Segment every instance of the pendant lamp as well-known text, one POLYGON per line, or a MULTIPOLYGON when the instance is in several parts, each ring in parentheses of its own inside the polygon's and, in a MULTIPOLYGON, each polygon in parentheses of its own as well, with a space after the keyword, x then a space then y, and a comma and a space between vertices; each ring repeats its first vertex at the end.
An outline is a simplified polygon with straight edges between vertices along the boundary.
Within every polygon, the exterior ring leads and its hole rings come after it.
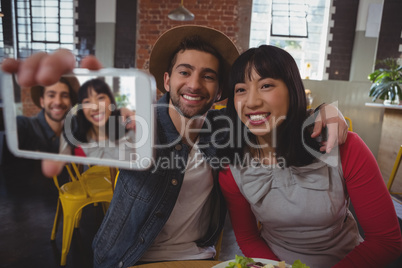
POLYGON ((168 14, 168 18, 172 20, 179 21, 190 21, 194 19, 194 14, 189 11, 189 10, 185 8, 183 4, 183 0, 181 0, 181 3, 178 8, 177 8, 173 10, 168 14))

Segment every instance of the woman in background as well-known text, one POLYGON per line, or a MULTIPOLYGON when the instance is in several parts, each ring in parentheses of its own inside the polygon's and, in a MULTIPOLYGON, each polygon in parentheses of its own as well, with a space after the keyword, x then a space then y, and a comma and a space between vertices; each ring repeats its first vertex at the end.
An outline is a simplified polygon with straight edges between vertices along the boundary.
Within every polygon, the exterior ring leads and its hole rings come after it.
MULTIPOLYGON (((92 79, 85 82, 80 88, 78 92, 78 105, 76 113, 71 119, 71 124, 65 124, 63 139, 61 146, 60 152, 66 154, 71 154, 79 156, 83 156, 100 158, 119 159, 119 145, 123 142, 129 142, 134 140, 134 131, 128 131, 129 125, 124 125, 122 121, 121 109, 117 109, 116 102, 109 86, 102 79, 92 79)), ((124 109, 126 115, 128 109, 124 109)))
POLYGON ((291 263, 298 259, 313 268, 320 267, 383 267, 399 257, 402 249, 401 231, 392 201, 386 188, 374 156, 356 133, 349 132, 346 143, 339 147, 339 156, 336 152, 331 156, 338 165, 329 165, 329 158, 319 153, 319 143, 310 138, 309 132, 304 125, 307 119, 305 90, 295 61, 287 52, 277 47, 264 45, 257 48, 249 49, 238 58, 232 67, 227 112, 235 125, 236 130, 238 125, 244 131, 234 132, 236 140, 242 141, 242 145, 229 151, 232 162, 229 168, 221 172, 219 181, 226 200, 237 241, 245 256, 281 260, 291 263), (356 221, 349 210, 349 199, 353 205, 359 222, 365 233, 365 240, 360 237, 356 221))

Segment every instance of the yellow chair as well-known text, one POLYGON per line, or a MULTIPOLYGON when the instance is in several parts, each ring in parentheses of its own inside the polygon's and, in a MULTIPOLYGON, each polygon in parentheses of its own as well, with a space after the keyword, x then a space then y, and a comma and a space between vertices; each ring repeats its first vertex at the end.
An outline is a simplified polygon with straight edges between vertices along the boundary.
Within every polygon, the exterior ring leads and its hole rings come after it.
POLYGON ((220 110, 221 109, 226 108, 226 105, 220 105, 216 104, 214 107, 214 109, 220 110))
POLYGON ((353 131, 353 129, 352 120, 348 117, 344 116, 345 120, 346 120, 348 125, 348 129, 349 131, 353 131))
POLYGON ((115 179, 113 183, 113 189, 115 189, 117 182, 117 181, 119 174, 119 170, 118 169, 114 171, 116 171, 115 179))
POLYGON ((221 249, 223 237, 223 230, 222 230, 216 243, 215 246, 216 252, 216 256, 215 254, 214 260, 218 261, 219 259, 219 257, 221 249))
POLYGON ((107 207, 104 203, 109 204, 111 201, 113 193, 109 167, 103 167, 97 166, 91 167, 82 173, 79 172, 79 168, 74 163, 70 163, 77 175, 73 175, 73 174, 69 165, 65 166, 71 178, 71 181, 66 183, 60 187, 58 181, 57 176, 53 177, 54 182, 59 192, 59 196, 55 218, 50 240, 55 240, 61 214, 60 204, 63 212, 63 234, 62 243, 61 266, 66 265, 67 254, 68 254, 71 243, 74 227, 78 228, 82 210, 86 205, 93 204, 102 203, 104 211, 106 211, 107 207))
POLYGON ((390 194, 392 194, 401 195, 402 193, 392 192, 391 189, 393 182, 395 178, 395 177, 400 165, 402 157, 402 145, 401 145, 394 164, 389 180, 387 184, 387 188, 390 194))

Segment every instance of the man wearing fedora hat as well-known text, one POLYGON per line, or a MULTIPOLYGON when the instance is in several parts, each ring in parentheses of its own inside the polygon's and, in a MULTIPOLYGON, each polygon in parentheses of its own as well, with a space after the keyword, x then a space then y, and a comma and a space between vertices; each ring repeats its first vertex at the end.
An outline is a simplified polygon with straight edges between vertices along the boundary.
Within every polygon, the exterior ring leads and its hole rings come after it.
POLYGON ((225 84, 230 67, 239 54, 233 42, 222 32, 206 27, 192 25, 176 27, 162 34, 153 47, 150 58, 150 71, 155 77, 158 89, 165 93, 159 101, 156 109, 158 130, 157 135, 157 155, 154 166, 146 171, 121 170, 114 193, 114 198, 93 243, 94 255, 94 267, 125 267, 138 263, 185 259, 212 259, 216 253, 214 246, 222 229, 226 213, 224 202, 217 183, 217 170, 210 166, 208 160, 216 156, 216 148, 212 146, 212 133, 205 122, 214 122, 212 128, 219 128, 214 118, 222 112, 209 110, 216 100, 226 98, 225 84))
POLYGON ((17 116, 17 124, 19 149, 25 150, 45 152, 55 153, 59 153, 59 146, 60 136, 63 126, 63 121, 66 115, 72 106, 76 104, 77 100, 77 94, 79 87, 79 80, 75 77, 61 77, 58 82, 52 85, 44 87, 42 86, 35 86, 30 89, 32 102, 42 110, 36 115, 31 117, 21 116, 17 116))
MULTIPOLYGON (((213 162, 217 156, 217 144, 223 144, 227 140, 226 133, 218 131, 227 127, 227 122, 219 119, 223 112, 210 109, 214 102, 226 98, 225 84, 230 67, 239 54, 233 42, 222 32, 206 27, 191 25, 185 25, 168 30, 159 37, 152 50, 150 60, 150 72, 155 76, 158 89, 166 93, 158 102, 156 113, 158 122, 157 143, 157 157, 152 168, 145 171, 121 170, 112 201, 93 243, 94 255, 94 267, 126 267, 141 262, 150 262, 170 260, 211 259, 215 254, 214 246, 221 232, 225 218, 226 210, 218 185, 217 176, 219 169, 213 162)), ((31 63, 35 61, 33 74, 24 73, 25 68, 10 60, 3 66, 3 70, 22 73, 25 77, 20 77, 20 83, 29 84, 31 80, 43 81, 52 77, 49 73, 45 74, 37 59, 30 58, 31 63)), ((54 65, 53 75, 60 75, 73 69, 72 56, 65 51, 61 51, 55 56, 39 56, 50 65, 54 65), (60 61, 62 55, 63 64, 52 64, 60 61)), ((97 69, 101 66, 95 58, 88 58, 82 65, 91 69, 97 69)), ((45 166, 45 174, 51 176, 58 172, 52 165, 45 166)))

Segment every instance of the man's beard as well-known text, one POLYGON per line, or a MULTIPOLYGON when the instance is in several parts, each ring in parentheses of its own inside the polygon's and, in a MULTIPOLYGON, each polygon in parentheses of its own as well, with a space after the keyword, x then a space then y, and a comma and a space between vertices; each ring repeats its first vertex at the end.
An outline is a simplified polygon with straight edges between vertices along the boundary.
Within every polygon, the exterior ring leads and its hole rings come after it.
POLYGON ((64 115, 62 117, 58 118, 53 117, 52 113, 51 113, 50 109, 43 109, 45 110, 45 114, 46 114, 48 118, 55 122, 60 122, 64 120, 68 111, 68 110, 64 108, 66 107, 62 107, 60 108, 65 109, 64 115))
POLYGON ((172 103, 175 108, 180 114, 186 118, 191 119, 191 118, 204 115, 212 106, 214 102, 214 100, 212 100, 201 108, 197 109, 195 108, 191 108, 187 107, 180 102, 180 94, 174 94, 170 93, 170 98, 172 103))

